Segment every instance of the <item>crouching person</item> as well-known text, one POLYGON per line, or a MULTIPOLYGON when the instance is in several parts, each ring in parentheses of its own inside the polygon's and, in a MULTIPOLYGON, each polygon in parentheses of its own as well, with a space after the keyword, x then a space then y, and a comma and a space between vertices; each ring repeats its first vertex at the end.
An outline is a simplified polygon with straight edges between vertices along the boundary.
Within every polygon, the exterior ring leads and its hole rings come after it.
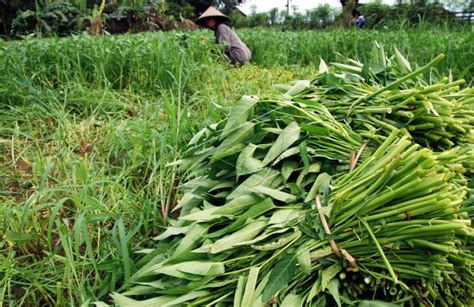
POLYGON ((226 23, 230 18, 211 6, 196 20, 196 24, 207 27, 215 32, 216 43, 225 45, 225 54, 233 64, 239 64, 243 65, 251 60, 251 52, 248 47, 244 44, 238 36, 226 23))

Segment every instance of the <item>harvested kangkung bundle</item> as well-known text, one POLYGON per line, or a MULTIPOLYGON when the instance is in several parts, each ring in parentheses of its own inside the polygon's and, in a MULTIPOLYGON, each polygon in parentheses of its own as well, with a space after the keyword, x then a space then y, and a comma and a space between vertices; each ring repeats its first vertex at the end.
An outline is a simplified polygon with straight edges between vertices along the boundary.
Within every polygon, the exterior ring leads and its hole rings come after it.
POLYGON ((464 84, 465 80, 453 80, 450 76, 428 82, 421 75, 445 57, 440 55, 423 67, 415 69, 396 49, 395 55, 389 58, 385 54, 383 47, 374 48, 373 64, 364 64, 351 59, 349 64, 333 63, 330 70, 322 60, 320 67, 321 74, 312 81, 299 81, 295 86, 280 86, 284 91, 292 89, 293 101, 307 104, 314 102, 324 105, 337 120, 349 123, 354 130, 366 138, 380 138, 379 134, 387 135, 396 127, 413 137, 413 141, 435 150, 443 150, 458 145, 474 142, 474 135, 472 131, 474 123, 474 88, 468 87, 461 90, 460 86, 464 84))
POLYGON ((354 67, 340 64, 328 67, 323 64, 320 75, 314 81, 298 82, 288 87, 282 96, 268 98, 244 97, 236 103, 225 120, 202 129, 192 140, 182 160, 176 162, 186 173, 188 180, 183 186, 184 193, 176 209, 180 215, 157 239, 157 246, 138 262, 139 269, 120 292, 111 295, 117 304, 140 306, 202 305, 235 306, 314 306, 363 304, 370 300, 410 305, 472 305, 473 269, 473 230, 469 216, 473 206, 468 183, 474 164, 474 148, 472 144, 472 88, 459 89, 460 82, 444 79, 427 85, 419 76, 440 58, 415 71, 398 52, 392 64, 381 67, 353 63, 354 67))

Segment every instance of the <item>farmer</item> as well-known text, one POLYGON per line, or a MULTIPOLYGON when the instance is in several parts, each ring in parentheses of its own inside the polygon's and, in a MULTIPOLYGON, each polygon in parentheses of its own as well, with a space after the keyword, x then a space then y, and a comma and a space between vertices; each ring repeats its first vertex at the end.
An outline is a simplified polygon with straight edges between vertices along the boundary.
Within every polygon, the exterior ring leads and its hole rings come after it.
POLYGON ((211 6, 196 20, 196 24, 207 27, 215 32, 216 43, 225 45, 225 54, 233 64, 244 64, 251 60, 251 52, 245 44, 240 39, 237 35, 225 22, 229 20, 229 17, 220 12, 215 8, 211 6))
POLYGON ((357 18, 355 22, 356 27, 359 29, 360 29, 364 28, 366 23, 365 16, 361 14, 357 17, 357 18))

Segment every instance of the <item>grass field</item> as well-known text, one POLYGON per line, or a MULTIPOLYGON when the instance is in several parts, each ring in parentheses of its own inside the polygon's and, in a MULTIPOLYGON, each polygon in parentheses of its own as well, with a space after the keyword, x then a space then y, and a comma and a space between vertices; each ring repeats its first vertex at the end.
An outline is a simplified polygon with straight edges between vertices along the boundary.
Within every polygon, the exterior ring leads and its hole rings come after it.
MULTIPOLYGON (((121 280, 134 272, 136 253, 139 249, 155 246, 153 238, 160 233, 179 194, 180 174, 168 164, 179 157, 191 135, 206 124, 214 122, 243 94, 263 95, 273 92, 272 84, 315 76, 321 57, 328 62, 353 57, 363 60, 369 57, 374 41, 384 44, 389 51, 396 47, 413 62, 424 64, 440 53, 446 53, 446 59, 435 68, 444 74, 451 72, 455 78, 464 78, 472 85, 474 66, 473 31, 449 32, 440 30, 400 32, 353 31, 345 32, 284 32, 251 29, 240 33, 254 53, 253 63, 242 67, 233 67, 222 61, 209 33, 151 33, 135 35, 38 39, 0 43, 0 190, 0 234, 4 240, 0 241, 0 301, 18 305, 72 305, 108 299, 108 293, 120 286, 121 280)), ((435 69, 426 78, 436 77, 435 69)))

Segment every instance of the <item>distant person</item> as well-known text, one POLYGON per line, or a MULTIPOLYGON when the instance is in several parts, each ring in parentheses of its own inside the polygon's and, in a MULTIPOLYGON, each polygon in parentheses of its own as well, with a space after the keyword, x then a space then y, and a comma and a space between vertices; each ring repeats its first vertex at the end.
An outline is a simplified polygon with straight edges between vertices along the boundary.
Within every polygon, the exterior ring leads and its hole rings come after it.
POLYGON ((365 27, 366 21, 364 15, 360 14, 357 18, 355 22, 356 27, 359 29, 361 29, 365 27))
POLYGON ((247 46, 243 43, 237 35, 226 23, 229 19, 229 17, 220 12, 215 8, 211 6, 196 20, 196 24, 207 27, 215 32, 216 43, 226 45, 224 52, 233 64, 239 64, 243 65, 251 60, 251 52, 247 46))

